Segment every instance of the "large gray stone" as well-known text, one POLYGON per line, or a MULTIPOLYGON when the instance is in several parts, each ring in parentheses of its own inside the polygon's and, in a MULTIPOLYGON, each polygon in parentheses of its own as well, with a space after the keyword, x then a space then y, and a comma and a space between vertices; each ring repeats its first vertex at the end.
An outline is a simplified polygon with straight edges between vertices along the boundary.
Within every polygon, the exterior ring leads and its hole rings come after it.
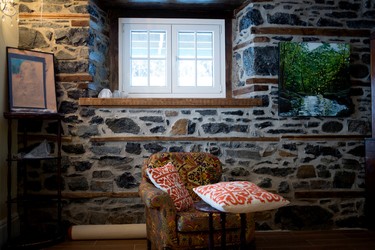
POLYGON ((99 133, 98 126, 94 124, 93 125, 87 126, 78 126, 77 135, 83 138, 89 138, 93 136, 99 135, 99 133))
POLYGON ((336 188, 343 188, 348 189, 352 188, 354 183, 355 179, 356 176, 354 172, 342 171, 338 172, 337 172, 334 177, 333 187, 336 188))
POLYGON ((78 177, 68 178, 67 183, 69 190, 74 191, 84 191, 89 189, 88 183, 86 178, 82 176, 76 176, 78 177))
POLYGON ((39 31, 34 29, 30 29, 25 27, 20 27, 19 30, 19 45, 17 45, 21 48, 27 49, 42 48, 46 48, 50 46, 50 41, 48 41, 44 35, 39 31))
POLYGON ((132 119, 128 118, 111 118, 105 120, 106 125, 115 133, 128 133, 137 134, 140 132, 140 128, 132 119))
POLYGON ((340 132, 343 128, 343 124, 341 122, 335 121, 331 121, 323 123, 322 127, 322 131, 326 133, 335 133, 340 132))
POLYGON ((264 167, 260 167, 262 168, 253 169, 254 173, 261 174, 270 175, 272 176, 285 177, 295 172, 295 169, 288 167, 284 168, 264 167))
POLYGON ((307 26, 307 24, 306 22, 301 20, 297 15, 293 14, 277 12, 276 14, 270 15, 267 16, 268 22, 271 24, 280 24, 284 25, 286 24, 294 26, 307 26))
POLYGON ((260 75, 267 76, 274 75, 278 75, 278 51, 277 47, 266 46, 268 47, 250 47, 243 51, 243 63, 247 76, 260 75))
POLYGON ((303 166, 299 166, 297 170, 297 177, 302 179, 311 178, 315 178, 316 176, 316 174, 315 169, 313 165, 301 165, 303 166))
POLYGON ((67 152, 65 153, 80 154, 84 154, 85 152, 85 150, 82 144, 71 144, 67 145, 62 145, 62 151, 67 152))
POLYGON ((264 21, 259 10, 257 9, 249 8, 245 15, 240 19, 239 28, 240 32, 245 29, 247 29, 251 26, 255 25, 256 26, 264 23, 264 21))
POLYGON ((139 184, 135 178, 128 172, 126 172, 119 176, 115 179, 117 186, 121 188, 130 189, 138 186, 139 184))
POLYGON ((126 144, 125 150, 126 152, 131 154, 140 155, 142 151, 141 144, 139 143, 130 143, 130 142, 126 144))
POLYGON ((72 164, 77 172, 81 172, 91 169, 91 168, 93 164, 91 162, 87 161, 76 161, 78 162, 73 162, 72 164))
POLYGON ((119 146, 108 146, 95 144, 89 149, 96 155, 120 155, 122 148, 119 146))
POLYGON ((111 181, 107 181, 91 180, 90 185, 90 190, 94 191, 107 192, 113 192, 113 182, 111 181))
POLYGON ((129 157, 121 156, 116 156, 104 155, 99 158, 99 166, 102 167, 108 166, 112 166, 112 167, 125 165, 133 161, 133 159, 129 157))

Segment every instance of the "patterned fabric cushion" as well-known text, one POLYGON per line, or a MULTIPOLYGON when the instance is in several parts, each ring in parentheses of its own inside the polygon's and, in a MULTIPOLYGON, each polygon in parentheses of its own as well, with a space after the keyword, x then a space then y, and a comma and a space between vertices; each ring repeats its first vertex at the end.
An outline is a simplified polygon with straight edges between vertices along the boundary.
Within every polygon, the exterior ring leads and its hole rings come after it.
POLYGON ((177 153, 163 152, 165 153, 158 153, 151 155, 146 164, 148 168, 156 168, 161 167, 170 162, 174 165, 178 172, 182 181, 189 192, 194 201, 200 200, 198 196, 194 193, 193 188, 198 186, 210 184, 219 182, 221 180, 222 170, 222 166, 220 160, 216 157, 210 154, 206 153, 189 152, 177 153))
POLYGON ((147 173, 152 183, 158 188, 168 193, 173 201, 177 211, 181 211, 188 210, 193 205, 193 201, 189 193, 182 182, 178 173, 176 169, 173 164, 169 163, 164 166, 157 168, 153 168, 147 169, 147 173))
POLYGON ((213 207, 223 212, 236 213, 245 213, 268 210, 275 209, 288 204, 290 202, 285 199, 282 196, 265 191, 253 183, 245 181, 235 181, 231 182, 223 182, 197 187, 193 189, 203 200, 213 207))

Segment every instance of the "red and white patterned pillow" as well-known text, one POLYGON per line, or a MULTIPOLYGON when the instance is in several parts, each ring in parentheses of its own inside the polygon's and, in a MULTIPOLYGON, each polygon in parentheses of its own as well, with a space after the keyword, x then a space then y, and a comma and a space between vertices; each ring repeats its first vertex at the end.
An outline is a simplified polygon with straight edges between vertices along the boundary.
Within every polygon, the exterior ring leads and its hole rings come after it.
POLYGON ((168 193, 173 201, 177 211, 184 211, 189 209, 193 204, 193 200, 188 191, 181 180, 181 179, 177 170, 171 162, 165 165, 166 166, 155 168, 148 168, 147 171, 148 176, 152 183, 158 188, 168 193))
POLYGON ((231 182, 218 182, 220 183, 206 185, 193 188, 193 191, 204 201, 218 210, 231 213, 245 213, 268 210, 275 209, 289 204, 289 201, 279 195, 271 193, 262 189, 253 183, 246 181, 233 181, 231 182))

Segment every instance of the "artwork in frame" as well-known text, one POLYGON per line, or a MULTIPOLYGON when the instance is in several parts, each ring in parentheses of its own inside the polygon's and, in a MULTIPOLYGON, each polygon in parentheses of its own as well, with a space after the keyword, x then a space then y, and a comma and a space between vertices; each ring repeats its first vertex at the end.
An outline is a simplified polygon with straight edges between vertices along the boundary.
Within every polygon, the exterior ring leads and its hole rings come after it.
POLYGON ((40 112, 57 113, 57 106, 55 86, 54 59, 54 55, 51 53, 43 52, 7 47, 7 61, 8 71, 9 93, 9 104, 11 112, 40 112))
POLYGON ((279 115, 286 117, 342 117, 349 116, 353 111, 353 104, 350 95, 350 89, 351 85, 349 72, 350 62, 350 48, 349 44, 343 43, 292 42, 279 42, 279 115))

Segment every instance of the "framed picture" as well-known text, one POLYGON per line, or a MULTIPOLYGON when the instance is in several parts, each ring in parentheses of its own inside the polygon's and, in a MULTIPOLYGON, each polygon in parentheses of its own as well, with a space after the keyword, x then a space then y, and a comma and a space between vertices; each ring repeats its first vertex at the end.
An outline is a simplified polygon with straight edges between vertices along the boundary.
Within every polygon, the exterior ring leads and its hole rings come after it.
POLYGON ((289 117, 315 117, 319 116, 334 117, 340 117, 349 116, 353 111, 353 106, 350 94, 351 83, 349 71, 350 63, 350 44, 340 43, 296 42, 279 42, 279 115, 289 117))
POLYGON ((57 106, 55 86, 54 61, 54 56, 52 53, 40 52, 22 49, 7 47, 8 80, 9 84, 9 103, 11 112, 46 112, 57 113, 57 106))

